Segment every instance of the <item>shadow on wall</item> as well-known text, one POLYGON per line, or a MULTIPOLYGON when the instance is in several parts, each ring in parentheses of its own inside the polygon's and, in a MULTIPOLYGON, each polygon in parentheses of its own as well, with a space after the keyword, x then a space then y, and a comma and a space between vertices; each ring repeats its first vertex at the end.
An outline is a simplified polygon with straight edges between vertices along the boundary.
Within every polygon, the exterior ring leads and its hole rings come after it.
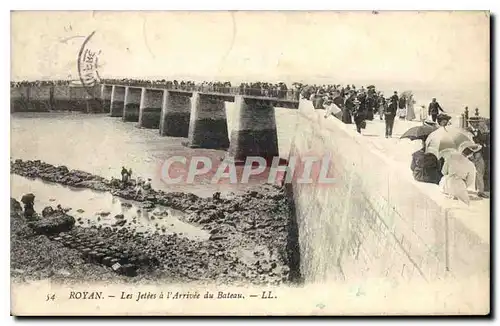
POLYGON ((287 246, 286 250, 287 254, 288 262, 290 270, 289 280, 293 283, 299 284, 303 284, 304 280, 301 274, 300 267, 300 257, 299 234, 296 212, 293 193, 293 188, 291 183, 285 183, 285 191, 287 198, 287 202, 289 210, 289 214, 290 222, 288 223, 287 242, 287 246))

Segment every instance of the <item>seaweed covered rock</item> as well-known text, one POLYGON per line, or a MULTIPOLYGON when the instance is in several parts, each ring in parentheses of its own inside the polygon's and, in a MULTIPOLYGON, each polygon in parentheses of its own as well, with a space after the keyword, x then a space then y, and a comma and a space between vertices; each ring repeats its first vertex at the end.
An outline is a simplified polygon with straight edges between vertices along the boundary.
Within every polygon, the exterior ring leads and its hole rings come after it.
POLYGON ((50 206, 45 207, 42 211, 42 215, 45 219, 45 217, 49 217, 53 215, 55 212, 55 210, 50 206))
POLYGON ((20 203, 14 198, 11 198, 10 201, 10 208, 12 212, 17 212, 22 211, 22 207, 20 203))
POLYGON ((30 222, 29 225, 36 233, 43 234, 52 234, 56 233, 65 232, 71 230, 75 224, 75 220, 73 217, 68 215, 61 212, 58 212, 51 215, 50 217, 35 221, 30 222))

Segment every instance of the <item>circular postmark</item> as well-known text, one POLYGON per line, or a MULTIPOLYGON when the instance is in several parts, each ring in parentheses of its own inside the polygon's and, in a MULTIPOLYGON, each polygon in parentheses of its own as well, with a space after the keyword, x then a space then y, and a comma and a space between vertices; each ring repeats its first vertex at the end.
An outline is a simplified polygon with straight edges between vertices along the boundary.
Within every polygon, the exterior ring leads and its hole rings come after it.
POLYGON ((94 31, 86 37, 79 51, 78 56, 77 65, 79 78, 82 85, 86 90, 89 95, 93 98, 97 98, 96 91, 96 87, 101 81, 98 70, 99 66, 99 56, 101 53, 101 51, 92 47, 90 41, 94 35, 95 35, 96 31, 94 31))

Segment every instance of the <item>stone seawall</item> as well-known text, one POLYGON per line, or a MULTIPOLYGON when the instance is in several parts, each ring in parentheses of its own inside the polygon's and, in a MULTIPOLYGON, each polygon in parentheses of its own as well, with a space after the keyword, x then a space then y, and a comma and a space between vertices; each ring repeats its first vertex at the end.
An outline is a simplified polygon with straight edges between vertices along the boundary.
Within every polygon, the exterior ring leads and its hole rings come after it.
POLYGON ((302 157, 308 155, 330 155, 333 161, 331 171, 336 180, 333 185, 299 184, 293 182, 291 188, 295 203, 300 251, 300 269, 306 283, 331 281, 368 282, 379 280, 390 281, 414 281, 427 283, 446 278, 462 279, 486 275, 482 280, 489 282, 489 265, 490 249, 489 230, 472 228, 470 222, 489 219, 489 212, 473 212, 464 205, 451 207, 435 185, 416 182, 403 169, 408 169, 410 164, 403 166, 389 159, 368 144, 365 137, 357 134, 353 128, 332 117, 325 119, 323 110, 314 110, 311 101, 301 100, 290 156, 302 157))
POLYGON ((22 112, 31 111, 46 112, 52 110, 82 111, 87 112, 102 112, 102 107, 97 86, 84 88, 84 87, 61 85, 44 85, 40 86, 29 86, 11 87, 11 112, 22 112))

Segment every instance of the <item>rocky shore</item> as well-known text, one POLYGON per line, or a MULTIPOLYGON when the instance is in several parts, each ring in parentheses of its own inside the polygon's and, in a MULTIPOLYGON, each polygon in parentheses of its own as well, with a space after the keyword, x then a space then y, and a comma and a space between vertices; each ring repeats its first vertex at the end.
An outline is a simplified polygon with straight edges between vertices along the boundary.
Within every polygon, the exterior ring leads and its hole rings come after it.
MULTIPOLYGON (((297 249, 296 236, 291 230, 293 216, 290 202, 284 188, 272 185, 261 185, 243 194, 226 197, 217 192, 210 198, 201 198, 193 194, 176 192, 172 193, 151 189, 136 198, 133 184, 124 187, 119 179, 110 180, 80 170, 70 170, 64 166, 55 166, 39 161, 28 161, 16 160, 11 162, 11 173, 30 178, 36 178, 68 186, 110 192, 116 196, 141 202, 144 208, 152 210, 159 205, 169 207, 184 212, 183 218, 185 222, 198 226, 210 233, 209 240, 192 240, 176 234, 163 234, 159 232, 137 232, 130 221, 118 223, 112 227, 97 225, 91 227, 73 226, 68 232, 50 233, 39 231, 27 222, 19 209, 11 209, 12 274, 35 279, 58 275, 53 269, 62 269, 71 274, 59 278, 79 280, 95 277, 107 280, 119 280, 125 277, 128 282, 155 281, 159 280, 184 281, 255 284, 278 284, 296 281, 297 271, 296 253, 297 249), (40 260, 63 256, 54 266, 40 260), (113 267, 117 262, 123 266, 119 274, 113 267), (64 265, 66 258, 72 262, 64 265), (19 273, 14 270, 23 270, 27 272, 19 273), (56 267, 61 263, 65 267, 56 267)), ((50 213, 40 219, 54 218, 50 213)))

